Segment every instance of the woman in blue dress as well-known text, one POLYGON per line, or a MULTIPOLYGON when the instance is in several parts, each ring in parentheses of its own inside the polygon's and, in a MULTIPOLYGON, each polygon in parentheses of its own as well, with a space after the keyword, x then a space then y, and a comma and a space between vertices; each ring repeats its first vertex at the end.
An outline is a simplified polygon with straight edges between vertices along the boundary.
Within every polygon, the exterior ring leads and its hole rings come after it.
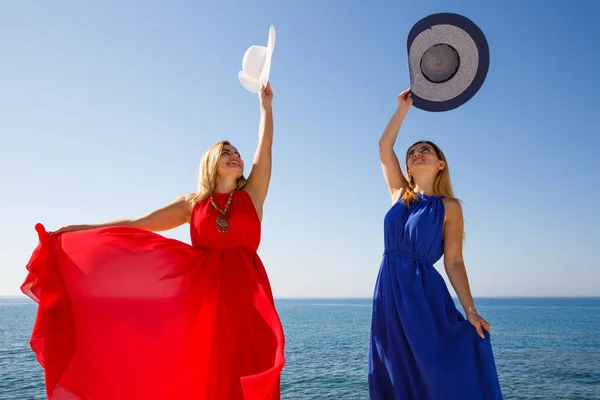
POLYGON ((406 155, 406 177, 402 172, 398 159, 393 148, 402 123, 412 104, 410 89, 399 94, 397 108, 379 142, 383 174, 391 195, 393 205, 384 218, 384 239, 385 249, 374 292, 369 359, 369 384, 370 398, 380 400, 425 399, 496 400, 502 397, 490 340, 490 325, 477 311, 471 294, 462 254, 463 234, 463 218, 460 203, 453 195, 446 158, 440 149, 432 142, 418 142, 409 148, 406 155), (443 255, 446 272, 464 310, 465 316, 458 311, 442 277, 433 266, 443 255))

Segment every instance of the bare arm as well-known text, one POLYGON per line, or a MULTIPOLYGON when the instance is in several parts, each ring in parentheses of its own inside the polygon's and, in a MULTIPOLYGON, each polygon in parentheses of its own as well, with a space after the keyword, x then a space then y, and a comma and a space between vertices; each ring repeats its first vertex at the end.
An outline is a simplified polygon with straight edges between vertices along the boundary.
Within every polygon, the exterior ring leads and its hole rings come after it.
POLYGON ((55 234, 72 231, 85 230, 113 226, 126 226, 155 232, 164 231, 175 228, 189 221, 191 213, 191 205, 186 196, 181 196, 180 198, 166 205, 143 216, 136 218, 129 218, 116 220, 104 223, 96 224, 72 225, 64 227, 54 232, 55 234))
POLYGON ((273 119, 271 103, 273 93, 269 84, 261 91, 260 98, 260 119, 258 144, 251 172, 244 190, 248 192, 256 208, 260 220, 262 220, 262 215, 263 205, 266 198, 270 181, 272 168, 273 119))
POLYGON ((407 181, 402 172, 399 161, 394 150, 394 146, 401 126, 405 118, 412 103, 408 89, 399 95, 398 100, 399 105, 385 129, 379 141, 379 151, 383 174, 393 202, 398 199, 407 185, 407 181))
POLYGON ((466 314, 467 318, 476 328, 480 336, 483 337, 482 327, 489 332, 489 324, 478 315, 472 296, 462 253, 463 241, 464 223, 461 205, 456 199, 444 199, 445 215, 446 215, 443 229, 444 247, 444 259, 445 269, 451 283, 466 314))
POLYGON ((474 309, 474 302, 471 294, 462 252, 463 240, 463 230, 464 222, 460 203, 454 199, 445 199, 444 203, 446 214, 443 233, 444 241, 444 265, 447 274, 463 308, 467 313, 469 309, 474 309))

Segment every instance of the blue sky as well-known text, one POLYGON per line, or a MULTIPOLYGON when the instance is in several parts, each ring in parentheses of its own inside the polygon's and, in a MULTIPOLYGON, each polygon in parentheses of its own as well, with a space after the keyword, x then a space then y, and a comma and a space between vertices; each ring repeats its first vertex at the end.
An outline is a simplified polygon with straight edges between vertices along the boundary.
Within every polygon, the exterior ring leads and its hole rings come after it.
MULTIPOLYGON (((218 140, 230 139, 250 166, 257 140, 258 100, 236 80, 243 53, 250 44, 266 44, 269 25, 274 24, 278 33, 271 74, 275 122, 274 171, 265 210, 261 254, 276 297, 371 297, 383 249, 383 216, 391 204, 378 161, 377 141, 396 106, 396 95, 408 86, 406 38, 414 22, 435 12, 457 12, 477 22, 489 41, 492 61, 482 90, 466 105, 448 113, 430 113, 412 108, 395 147, 400 154, 417 139, 433 139, 447 154, 456 195, 462 200, 466 224, 465 258, 474 296, 587 296, 600 294, 600 266, 596 254, 600 233, 598 150, 600 143, 598 112, 600 58, 597 53, 599 2, 513 1, 498 2, 462 1, 377 2, 337 1, 117 2, 0 2, 0 183, 2 200, 0 242, 0 295, 17 295, 25 273, 25 265, 38 240, 33 225, 40 221, 50 230, 69 224, 100 222, 143 214, 195 189, 198 163, 205 150, 218 140)), ((189 242, 187 225, 164 235, 189 242)))

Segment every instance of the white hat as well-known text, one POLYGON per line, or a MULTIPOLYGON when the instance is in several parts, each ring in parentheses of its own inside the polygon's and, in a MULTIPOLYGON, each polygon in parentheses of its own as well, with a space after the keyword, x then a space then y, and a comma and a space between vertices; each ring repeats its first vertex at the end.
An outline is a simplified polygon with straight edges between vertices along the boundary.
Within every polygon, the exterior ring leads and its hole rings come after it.
POLYGON ((272 24, 270 28, 267 47, 263 46, 254 45, 248 48, 243 56, 242 65, 242 70, 237 74, 240 82, 244 88, 253 93, 259 93, 261 85, 268 85, 272 55, 275 44, 275 29, 272 24))

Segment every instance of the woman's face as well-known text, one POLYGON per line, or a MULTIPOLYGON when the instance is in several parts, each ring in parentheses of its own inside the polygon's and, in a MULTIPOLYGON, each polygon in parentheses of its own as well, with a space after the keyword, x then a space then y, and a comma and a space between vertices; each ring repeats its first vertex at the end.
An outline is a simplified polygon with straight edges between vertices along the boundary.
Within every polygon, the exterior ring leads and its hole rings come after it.
POLYGON ((446 164, 438 158, 435 149, 429 143, 418 143, 409 148, 407 154, 407 158, 406 162, 408 171, 413 175, 424 172, 436 173, 443 169, 446 164))
POLYGON ((217 166, 217 171, 219 176, 224 177, 235 177, 236 179, 242 176, 244 171, 244 163, 239 153, 235 147, 231 145, 225 145, 223 149, 219 160, 217 166))

